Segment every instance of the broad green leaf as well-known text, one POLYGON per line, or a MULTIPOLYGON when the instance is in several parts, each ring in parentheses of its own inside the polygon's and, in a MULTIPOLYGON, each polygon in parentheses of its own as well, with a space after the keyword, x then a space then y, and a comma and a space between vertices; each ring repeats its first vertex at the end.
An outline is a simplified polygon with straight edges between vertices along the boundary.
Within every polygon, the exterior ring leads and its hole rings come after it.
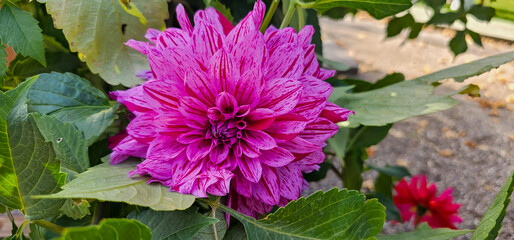
POLYGON ((402 166, 396 166, 398 165, 391 166, 387 165, 383 167, 376 166, 368 163, 367 166, 372 169, 377 171, 380 173, 386 174, 386 175, 398 178, 402 178, 404 177, 411 176, 411 175, 408 169, 402 166))
POLYGON ((88 201, 86 200, 82 200, 78 202, 73 201, 75 200, 67 199, 63 205, 59 210, 67 216, 75 220, 84 218, 86 216, 91 214, 90 210, 89 209, 90 205, 88 201))
POLYGON ((104 163, 93 167, 83 173, 77 175, 75 179, 63 186, 61 192, 55 194, 38 197, 45 198, 62 198, 85 199, 96 199, 104 201, 123 202, 134 205, 146 206, 158 211, 170 211, 180 209, 185 209, 193 204, 195 197, 191 195, 185 195, 170 191, 169 188, 159 184, 147 184, 148 177, 137 177, 129 178, 128 173, 136 168, 138 162, 132 161, 128 161, 123 163, 115 165, 104 163))
POLYGON ((465 35, 466 35, 464 31, 458 31, 454 37, 454 38, 451 39, 449 43, 450 50, 454 53, 454 56, 456 56, 468 50, 466 39, 465 41, 465 35))
POLYGON ((136 219, 150 228, 152 232, 152 240, 177 239, 191 239, 201 229, 219 221, 215 218, 206 217, 199 213, 197 213, 197 207, 193 207, 186 210, 180 211, 156 211, 149 209, 139 213, 133 212, 126 218, 132 219, 136 219))
POLYGON ((332 60, 325 58, 321 55, 320 54, 316 54, 317 59, 327 65, 331 68, 338 71, 346 71, 350 69, 351 68, 343 63, 332 60))
POLYGON ((354 190, 360 190, 362 186, 363 180, 362 173, 364 169, 363 163, 367 158, 365 149, 354 149, 348 152, 341 160, 343 166, 341 174, 341 178, 343 182, 343 187, 354 190))
POLYGON ((471 239, 474 240, 494 240, 497 236, 502 225, 502 222, 506 214, 506 209, 510 201, 510 197, 514 189, 514 171, 509 177, 493 201, 489 206, 486 212, 482 218, 475 231, 471 239))
POLYGON ((46 65, 44 51, 43 38, 37 20, 33 18, 31 14, 20 9, 9 1, 7 1, 0 9, 0 38, 2 43, 6 43, 13 48, 16 53, 20 53, 25 56, 29 56, 39 61, 42 65, 46 65))
POLYGON ((122 84, 126 86, 133 86, 143 82, 135 76, 139 72, 149 68, 146 56, 124 45, 130 39, 145 41, 144 36, 148 28, 162 29, 164 25, 164 20, 168 18, 167 0, 133 0, 129 2, 137 8, 147 21, 146 25, 142 24, 139 18, 130 14, 125 11, 119 1, 105 0, 39 0, 46 3, 47 11, 53 16, 55 27, 62 29, 70 45, 71 50, 78 53, 87 64, 93 73, 97 73, 111 85, 122 84))
MULTIPOLYGON (((194 235, 193 240, 214 240, 216 239, 214 233, 215 231, 217 234, 217 239, 223 239, 226 233, 228 226, 227 221, 225 217, 226 215, 223 211, 218 208, 216 211, 216 216, 215 216, 219 221, 214 224, 209 225, 201 229, 194 235), (215 227, 217 229, 214 229, 214 225, 215 227)), ((204 214, 204 216, 212 217, 212 210, 204 214)))
POLYGON ((413 16, 409 13, 405 15, 400 17, 395 17, 391 20, 389 22, 386 29, 387 37, 393 37, 401 33, 402 31, 403 30, 408 28, 415 23, 413 16))
POLYGON ((375 127, 371 126, 364 126, 360 128, 350 142, 348 148, 351 149, 367 148, 377 144, 385 138, 393 124, 387 124, 389 125, 375 127))
POLYGON ((65 228, 59 240, 111 240, 116 239, 151 240, 152 238, 152 234, 149 228, 136 220, 130 219, 117 219, 113 218, 111 219, 105 219, 100 222, 99 225, 95 225, 82 227, 75 227, 65 228))
POLYGON ((412 4, 410 0, 317 0, 310 2, 296 1, 301 6, 305 8, 312 8, 316 10, 321 13, 337 7, 347 7, 361 9, 366 11, 374 17, 379 19, 396 14, 410 8, 412 4))
POLYGON ((372 238, 380 232, 385 219, 385 208, 375 199, 365 200, 365 196, 356 191, 349 191, 346 189, 339 190, 335 188, 325 192, 319 191, 306 198, 301 198, 296 201, 293 201, 261 220, 257 220, 224 206, 220 207, 225 211, 242 222, 244 226, 249 240, 257 239, 261 240, 266 239, 365 239, 372 238))
POLYGON ((341 127, 339 130, 333 137, 328 140, 328 142, 329 146, 333 149, 336 154, 340 159, 344 159, 345 156, 347 151, 347 146, 348 142, 350 139, 350 131, 353 129, 341 127))
POLYGON ((29 102, 29 111, 53 116, 65 122, 71 122, 82 132, 89 145, 93 143, 112 122, 115 117, 115 111, 119 105, 115 104, 110 104, 103 92, 91 85, 90 82, 71 73, 65 73, 63 74, 54 72, 49 74, 40 74, 37 80, 30 89, 28 94, 29 102))
POLYGON ((397 83, 382 88, 360 93, 344 94, 333 102, 348 109, 355 111, 355 116, 350 116, 348 121, 344 123, 350 126, 358 126, 359 124, 375 126, 381 126, 411 117, 435 112, 448 109, 458 104, 451 96, 457 94, 459 91, 440 94, 433 94, 434 87, 428 84, 444 79, 452 78, 456 81, 462 81, 470 77, 475 76, 514 60, 514 51, 509 52, 482 59, 446 69, 411 80, 397 83))
POLYGON ((475 43, 476 44, 482 47, 483 47, 483 45, 481 40, 481 36, 477 33, 468 29, 465 29, 466 33, 470 36, 475 43))
POLYGON ((230 227, 227 231, 223 239, 224 240, 247 240, 247 238, 245 230, 242 224, 238 223, 232 223, 230 227))
POLYGON ((454 230, 447 228, 441 228, 431 229, 427 223, 423 223, 417 227, 414 231, 410 232, 402 233, 387 235, 383 235, 377 236, 377 240, 449 240, 462 235, 472 232, 472 230, 454 230))
POLYGON ((459 92, 461 94, 466 94, 471 97, 480 97, 480 90, 479 86, 478 86, 474 84, 469 84, 465 89, 459 92))
POLYGON ((73 176, 79 173, 86 171, 89 165, 87 142, 80 131, 72 124, 68 122, 66 123, 52 116, 35 114, 34 117, 35 121, 40 132, 47 142, 51 142, 58 159, 61 159, 61 171, 68 173, 68 180, 72 179, 73 176))
MULTIPOLYGON (((0 39, 0 80, 2 80, 5 76, 6 71, 8 70, 7 65, 7 54, 5 46, 0 39)), ((1 83, 0 85, 2 85, 1 83)))
POLYGON ((372 198, 376 198, 386 208, 385 213, 386 211, 386 220, 389 221, 394 220, 402 223, 401 214, 399 210, 396 206, 391 198, 385 196, 379 192, 375 193, 370 193, 365 195, 368 199, 372 198))
POLYGON ((26 97, 28 90, 37 78, 32 78, 7 93, 0 93, 0 99, 2 103, 0 107, 0 202, 11 209, 20 209, 28 220, 34 220, 53 216, 58 213, 59 209, 63 205, 63 200, 45 199, 32 199, 33 195, 56 193, 65 180, 65 175, 60 173, 60 164, 56 157, 51 143, 46 142, 38 129, 32 114, 27 115, 26 97))
POLYGON ((74 72, 81 64, 77 57, 72 54, 68 53, 58 52, 51 52, 47 51, 45 55, 47 63, 46 67, 42 66, 40 63, 33 59, 19 55, 12 61, 7 74, 7 79, 12 78, 19 78, 21 81, 32 76, 43 73, 49 73, 53 71, 60 72, 74 72))
POLYGON ((381 194, 390 199, 394 198, 392 193, 393 187, 393 181, 392 177, 383 173, 379 173, 379 174, 376 178, 374 183, 374 187, 376 192, 381 194))
POLYGON ((495 9, 491 7, 485 7, 477 4, 472 6, 468 13, 472 15, 478 19, 484 21, 490 21, 495 15, 495 9))

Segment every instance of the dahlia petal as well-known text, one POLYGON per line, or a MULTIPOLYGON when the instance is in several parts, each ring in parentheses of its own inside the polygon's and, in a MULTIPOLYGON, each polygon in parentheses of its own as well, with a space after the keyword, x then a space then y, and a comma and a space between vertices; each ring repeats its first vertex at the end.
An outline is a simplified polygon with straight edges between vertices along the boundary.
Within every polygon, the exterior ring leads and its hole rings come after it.
POLYGON ((262 153, 258 158, 259 161, 264 164, 271 167, 282 167, 287 165, 292 162, 295 158, 293 154, 285 149, 280 147, 277 147, 270 150, 262 150, 261 153, 262 153))
POLYGON ((255 199, 270 205, 275 205, 279 203, 280 199, 280 192, 278 178, 277 174, 274 169, 263 165, 262 174, 262 178, 257 184, 253 184, 252 192, 255 199))
POLYGON ((207 188, 207 192, 210 194, 218 196, 224 196, 229 193, 230 187, 230 183, 232 179, 235 175, 229 171, 225 169, 221 169, 216 171, 217 182, 215 184, 211 185, 207 188))
POLYGON ((252 31, 247 34, 239 37, 238 41, 232 49, 231 53, 234 57, 239 66, 241 74, 253 69, 260 72, 265 61, 268 58, 269 54, 265 44, 263 36, 257 31, 252 31))
POLYGON ((137 115, 142 112, 150 111, 151 109, 148 103, 145 98, 145 95, 143 91, 143 87, 139 86, 123 91, 118 91, 110 92, 110 97, 114 100, 118 101, 120 103, 126 105, 127 109, 137 115))
POLYGON ((301 154, 308 153, 310 153, 309 154, 322 148, 322 146, 317 145, 310 142, 298 136, 290 140, 280 143, 279 146, 289 151, 294 154, 297 153, 301 154))
POLYGON ((230 94, 226 92, 221 92, 217 97, 216 101, 216 105, 220 112, 224 114, 226 119, 228 119, 232 118, 235 114, 238 108, 238 103, 236 99, 230 94))
POLYGON ((149 80, 154 78, 153 73, 151 70, 143 70, 136 74, 137 77, 142 79, 149 80))
POLYGON ((310 173, 310 172, 319 170, 320 166, 318 165, 320 164, 324 161, 325 157, 325 155, 322 151, 318 150, 311 153, 305 157, 295 162, 302 172, 306 173, 310 173))
POLYGON ((258 108, 251 111, 245 118, 246 123, 247 121, 247 127, 248 129, 259 130, 263 130, 269 127, 274 122, 276 114, 273 110, 265 108, 258 108))
POLYGON ((222 14, 213 8, 207 8, 205 11, 208 16, 206 16, 210 19, 216 19, 221 27, 223 33, 226 35, 231 31, 234 27, 228 19, 222 14))
POLYGON ((336 134, 339 128, 338 125, 326 119, 319 117, 315 121, 308 124, 306 126, 299 136, 302 138, 315 144, 321 145, 327 140, 335 134, 336 134))
POLYGON ((177 141, 172 137, 166 136, 161 135, 155 139, 151 142, 148 150, 151 155, 155 158, 160 158, 163 160, 167 160, 175 158, 181 154, 185 150, 187 146, 177 141))
POLYGON ((252 182, 248 181, 242 174, 238 172, 235 176, 235 188, 237 192, 238 193, 248 198, 250 198, 252 194, 252 182))
POLYGON ((319 63, 318 63, 315 51, 315 45, 313 44, 309 44, 304 50, 304 63, 303 61, 304 67, 304 75, 308 75, 313 76, 320 68, 319 63))
POLYGON ((298 43, 296 31, 292 28, 291 27, 288 27, 274 31, 273 32, 265 33, 264 38, 266 42, 266 47, 269 49, 273 49, 282 45, 289 44, 296 44, 298 43))
POLYGON ((191 131, 191 127, 186 124, 184 118, 180 112, 176 111, 171 111, 164 113, 162 113, 156 116, 153 124, 156 130, 159 134, 164 135, 171 137, 177 137, 182 134, 191 131))
POLYGON ((239 145, 243 154, 248 157, 252 158, 256 158, 257 157, 261 154, 259 150, 256 146, 252 145, 251 145, 245 141, 239 141, 239 145))
POLYGON ((196 179, 203 169, 204 161, 190 161, 186 158, 184 154, 180 154, 179 156, 172 161, 172 165, 171 170, 172 174, 171 183, 172 187, 176 189, 188 182, 190 182, 190 188, 194 184, 191 182, 196 179))
POLYGON ((117 164, 122 162, 131 156, 142 158, 146 158, 146 154, 148 149, 148 145, 140 143, 131 136, 127 136, 127 137, 120 141, 118 145, 112 149, 113 151, 110 156, 110 164, 117 164))
POLYGON ((238 163, 237 161, 238 168, 243 176, 249 181, 254 183, 258 182, 261 178, 262 174, 262 166, 259 160, 243 156, 244 157, 238 158, 238 163))
POLYGON ((149 157, 142 162, 137 165, 137 170, 132 171, 130 172, 130 176, 136 175, 136 174, 141 176, 145 175, 149 175, 153 178, 160 180, 167 180, 171 178, 172 177, 171 172, 172 162, 170 161, 163 161, 159 158, 155 159, 156 158, 149 157))
POLYGON ((297 114, 292 113, 288 113, 280 116, 276 118, 274 122, 265 131, 273 137, 285 140, 290 140, 296 137, 306 126, 308 122, 305 118, 297 114))
POLYGON ((209 75, 216 85, 218 92, 225 92, 234 93, 234 86, 238 83, 240 73, 237 70, 234 58, 223 49, 218 50, 210 60, 209 71, 209 75))
POLYGON ((202 139, 202 140, 197 141, 190 144, 189 145, 186 152, 187 156, 190 161, 197 161, 204 157, 208 155, 212 148, 212 142, 209 138, 209 140, 202 139))
POLYGON ((155 131, 153 126, 154 118, 156 114, 152 112, 148 112, 148 113, 138 116, 132 120, 129 124, 126 129, 128 134, 137 140, 142 143, 146 143, 150 142, 157 137, 156 131, 155 131))
POLYGON ((181 134, 176 140, 179 142, 183 144, 190 144, 194 142, 202 140, 205 136, 205 131, 199 130, 194 130, 181 134))
POLYGON ((209 157, 211 161, 215 164, 218 164, 222 162, 227 159, 229 152, 229 147, 222 143, 223 144, 219 144, 213 148, 209 154, 209 157))
POLYGON ((146 55, 148 53, 148 49, 151 45, 145 42, 142 42, 134 40, 131 39, 125 43, 125 45, 130 47, 140 52, 141 53, 146 55))
POLYGON ((276 169, 278 174, 280 194, 283 197, 287 199, 294 200, 300 197, 303 183, 303 177, 301 171, 295 164, 291 164, 286 166, 282 167, 276 169))
MULTIPOLYGON (((225 40, 225 36, 221 33, 216 30, 214 26, 210 25, 207 21, 201 20, 197 23, 195 20, 196 25, 193 31, 192 41, 193 51, 195 55, 200 57, 204 65, 208 65, 210 59, 219 49, 223 47, 225 40)), ((203 11, 199 11, 198 14, 203 11)), ((196 14, 195 19, 196 21, 196 14)))
POLYGON ((234 96, 237 100, 240 105, 249 105, 252 109, 259 103, 260 96, 263 90, 264 84, 262 74, 259 68, 251 68, 242 75, 239 80, 235 86, 234 91, 234 96))
POLYGON ((262 150, 269 150, 277 147, 277 145, 274 139, 268 134, 262 131, 246 130, 245 132, 245 136, 243 136, 244 140, 250 145, 254 146, 259 149, 262 150))
POLYGON ((228 49, 233 50, 234 50, 235 46, 245 40, 246 40, 247 36, 254 33, 257 29, 259 27, 256 27, 254 22, 254 18, 249 15, 246 16, 246 17, 241 20, 227 36, 227 45, 228 49))
POLYGON ((298 34, 298 44, 301 46, 306 46, 310 44, 312 39, 312 37, 315 32, 314 26, 308 25, 302 28, 298 34))
POLYGON ((156 46, 162 50, 164 51, 165 49, 170 48, 174 48, 178 46, 187 46, 191 40, 189 34, 182 30, 177 28, 168 28, 162 33, 158 36, 156 46))
POLYGON ((184 95, 185 91, 183 87, 179 87, 177 84, 173 84, 169 82, 165 81, 157 80, 152 80, 154 81, 149 81, 142 85, 146 96, 146 100, 154 109, 162 112, 166 112, 170 109, 176 109, 179 104, 179 97, 184 95))
POLYGON ((266 7, 262 0, 258 0, 254 5, 253 11, 251 12, 251 16, 253 17, 256 29, 258 29, 261 25, 265 13, 265 9, 266 7))
POLYGON ((145 36, 145 38, 149 40, 151 42, 155 44, 157 42, 157 38, 162 32, 156 29, 149 28, 146 33, 145 36))
POLYGON ((351 114, 355 114, 354 111, 348 110, 337 105, 333 103, 327 102, 324 109, 323 110, 319 116, 327 119, 335 123, 339 122, 346 121, 349 115, 351 114))
POLYGON ((119 133, 108 138, 108 148, 111 149, 115 148, 122 140, 128 136, 126 130, 124 130, 119 133))
POLYGON ((201 101, 205 104, 209 106, 214 104, 216 95, 215 87, 214 83, 205 72, 194 68, 186 73, 185 78, 185 88, 187 92, 190 96, 195 96, 201 101))
POLYGON ((281 115, 290 112, 296 105, 300 98, 302 87, 302 83, 298 81, 291 79, 276 78, 271 80, 267 82, 263 91, 261 95, 261 101, 257 107, 262 108, 268 108, 275 111, 277 115, 281 115))
POLYGON ((335 70, 328 70, 321 68, 315 73, 315 75, 314 76, 321 80, 325 80, 329 78, 334 76, 336 72, 335 70))
POLYGON ((302 74, 304 66, 303 50, 299 48, 297 44, 286 44, 277 47, 270 52, 270 56, 268 62, 269 65, 267 69, 268 70, 265 77, 266 79, 281 78, 291 78, 296 79, 302 74))
POLYGON ((191 35, 193 31, 193 28, 190 21, 188 16, 182 4, 178 4, 176 8, 176 11, 177 19, 182 30, 191 35))
POLYGON ((208 121, 207 112, 205 105, 196 98, 187 96, 180 99, 180 106, 179 111, 186 117, 194 120, 200 122, 204 122, 208 121))

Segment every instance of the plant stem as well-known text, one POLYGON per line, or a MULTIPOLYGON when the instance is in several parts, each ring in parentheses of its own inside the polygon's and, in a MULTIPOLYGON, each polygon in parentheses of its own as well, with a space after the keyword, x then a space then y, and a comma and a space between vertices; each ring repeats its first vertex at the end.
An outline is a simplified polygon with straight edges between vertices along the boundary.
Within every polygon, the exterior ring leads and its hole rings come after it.
POLYGON ((346 148, 346 152, 351 149, 354 145, 356 140, 366 131, 368 127, 367 126, 363 126, 355 135, 350 141, 347 146, 346 148))
POLYGON ((272 19, 280 1, 281 0, 273 0, 269 9, 265 16, 265 17, 260 27, 261 34, 262 32, 263 34, 268 27, 272 19))
POLYGON ((299 27, 298 25, 298 30, 300 30, 305 26, 305 22, 304 11, 302 7, 298 5, 296 6, 297 10, 298 22, 299 27))
MULTIPOLYGON (((217 232, 216 223, 215 223, 211 226, 213 226, 213 231, 215 239, 216 240, 218 240, 218 236, 217 232)), ((217 207, 212 207, 212 217, 215 218, 216 218, 216 215, 217 207)))
POLYGON ((16 235, 16 239, 21 239, 20 236, 23 235, 23 231, 26 226, 29 222, 30 221, 25 220, 20 226, 17 230, 15 237, 16 235))
POLYGON ((280 26, 281 29, 287 27, 290 22, 292 18, 296 8, 296 0, 290 0, 288 8, 285 16, 280 26))
POLYGON ((62 234, 62 233, 64 229, 63 227, 47 221, 45 220, 35 220, 31 222, 33 223, 40 226, 45 228, 53 232, 60 234, 62 234))

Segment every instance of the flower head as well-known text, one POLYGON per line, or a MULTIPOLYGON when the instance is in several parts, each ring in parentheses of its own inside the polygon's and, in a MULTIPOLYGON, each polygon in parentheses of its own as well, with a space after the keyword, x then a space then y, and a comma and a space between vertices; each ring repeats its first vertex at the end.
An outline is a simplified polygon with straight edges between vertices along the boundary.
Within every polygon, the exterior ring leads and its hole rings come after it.
POLYGON ((402 221, 409 221, 414 219, 415 226, 422 222, 426 222, 433 228, 447 228, 456 229, 454 224, 462 222, 461 218, 457 216, 458 210, 460 208, 460 204, 452 203, 452 188, 448 188, 442 192, 439 196, 436 196, 437 190, 436 186, 433 184, 427 185, 426 178, 424 175, 413 176, 410 183, 403 179, 395 186, 396 195, 394 195, 394 202, 401 213, 402 221))
POLYGON ((212 8, 199 11, 194 15, 194 28, 181 5, 177 6, 177 17, 182 29, 168 28, 164 32, 149 30, 146 36, 150 43, 130 40, 127 45, 148 56, 151 69, 138 75, 149 80, 141 85, 125 91, 111 92, 112 97, 126 106, 135 116, 126 129, 127 135, 113 149, 110 162, 115 165, 130 156, 145 158, 130 175, 151 175, 150 182, 159 182, 178 192, 203 197, 207 194, 222 196, 229 194, 228 205, 251 216, 269 211, 273 205, 283 205, 290 200, 299 198, 304 182, 301 173, 317 170, 324 157, 322 150, 325 141, 336 133, 338 129, 336 122, 344 121, 351 112, 327 102, 333 88, 323 80, 332 76, 335 72, 321 69, 314 53, 314 45, 310 43, 314 30, 311 26, 307 26, 297 33, 291 28, 279 29, 269 28, 264 35, 259 30, 264 13, 264 4, 259 0, 252 11, 235 27, 222 15, 212 8))

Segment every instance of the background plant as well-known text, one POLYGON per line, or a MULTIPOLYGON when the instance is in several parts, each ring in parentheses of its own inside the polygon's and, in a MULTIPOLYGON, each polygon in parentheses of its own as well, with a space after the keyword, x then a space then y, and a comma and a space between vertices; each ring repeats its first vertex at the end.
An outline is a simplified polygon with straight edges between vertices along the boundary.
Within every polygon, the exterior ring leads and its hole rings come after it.
MULTIPOLYGON (((456 105, 453 95, 476 90, 476 86, 470 85, 458 91, 436 94, 432 93, 440 80, 451 78, 459 82, 514 60, 514 52, 506 53, 447 69, 407 81, 401 73, 391 74, 373 83, 352 79, 329 79, 334 88, 330 101, 355 111, 355 115, 342 125, 325 150, 328 157, 320 170, 304 176, 311 181, 319 181, 331 169, 336 171, 346 189, 314 193, 275 211, 262 220, 253 219, 224 206, 218 198, 196 199, 192 196, 175 193, 159 185, 147 185, 145 178, 128 179, 127 174, 138 163, 134 161, 114 166, 104 163, 109 152, 106 139, 127 126, 125 109, 108 99, 105 93, 142 83, 135 73, 148 68, 145 57, 122 44, 130 39, 142 40, 147 28, 161 29, 177 25, 173 15, 176 3, 183 3, 191 17, 196 10, 213 6, 235 24, 251 9, 254 1, 172 1, 158 0, 146 1, 68 0, 0 1, 0 75, 2 91, 0 95, 0 209, 19 209, 27 220, 20 226, 13 225, 13 239, 27 238, 21 233, 29 226, 31 239, 74 239, 79 236, 91 239, 112 239, 115 235, 121 239, 216 239, 248 238, 252 239, 338 238, 367 239, 378 235, 386 218, 398 220, 398 211, 391 202, 393 182, 411 174, 401 166, 375 166, 366 163, 366 148, 381 141, 395 122, 411 117, 447 109, 456 105), (369 170, 377 171, 376 191, 366 196, 358 192, 362 186, 362 173, 369 170), (16 55, 7 68, 7 48, 12 48, 16 55), (224 212, 233 215, 229 229, 224 212), (341 161, 342 172, 334 166, 334 161, 341 161), (317 224, 313 225, 310 215, 315 213, 317 224)), ((416 37, 423 26, 464 20, 468 13, 488 21, 494 15, 489 7, 478 5, 453 12, 448 10, 443 1, 426 1, 435 13, 428 23, 412 22, 407 11, 412 5, 409 0, 340 1, 334 0, 299 1, 274 1, 266 1, 267 9, 277 9, 264 20, 276 26, 291 26, 298 30, 307 24, 315 26, 314 42, 320 59, 328 66, 344 69, 342 65, 323 58, 318 15, 340 16, 349 11, 364 10, 377 19, 393 16, 387 31, 392 35, 406 28, 410 29, 409 37, 416 37)), ((498 233, 514 184, 511 174, 474 234, 473 239, 493 239, 498 233)), ((430 229, 422 225, 413 232, 395 236, 377 236, 381 239, 422 239, 431 235, 447 239, 470 232, 470 230, 430 229)), ((468 34, 478 43, 475 33, 465 29, 450 48, 456 55, 462 52, 462 34, 468 34)))

